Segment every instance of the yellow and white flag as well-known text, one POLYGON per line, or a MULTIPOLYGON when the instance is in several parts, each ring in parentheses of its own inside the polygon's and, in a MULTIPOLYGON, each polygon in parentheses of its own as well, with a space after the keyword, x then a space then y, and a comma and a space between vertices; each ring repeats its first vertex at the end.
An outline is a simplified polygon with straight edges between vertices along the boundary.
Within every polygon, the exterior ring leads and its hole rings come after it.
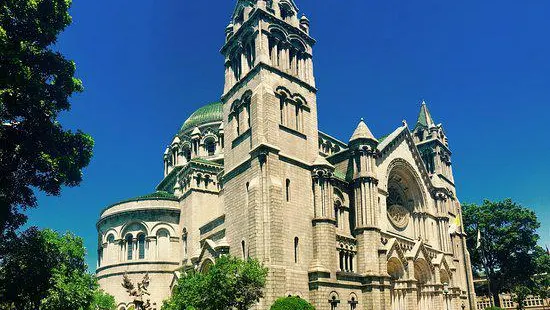
POLYGON ((477 236, 476 249, 479 249, 481 246, 481 233, 479 229, 477 231, 477 236))
POLYGON ((460 218, 457 216, 449 226, 449 234, 453 234, 458 232, 460 227, 460 218))

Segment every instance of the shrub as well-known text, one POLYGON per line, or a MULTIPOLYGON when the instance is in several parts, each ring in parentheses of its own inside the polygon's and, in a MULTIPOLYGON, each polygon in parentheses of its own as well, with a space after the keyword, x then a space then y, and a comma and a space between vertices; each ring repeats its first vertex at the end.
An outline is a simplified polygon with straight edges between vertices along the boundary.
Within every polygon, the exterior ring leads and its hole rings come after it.
POLYGON ((492 306, 494 307, 489 307, 484 310, 505 310, 499 307, 496 307, 492 306))
POLYGON ((284 298, 280 298, 271 306, 270 310, 315 310, 315 308, 309 303, 305 300, 298 297, 282 297, 284 298))

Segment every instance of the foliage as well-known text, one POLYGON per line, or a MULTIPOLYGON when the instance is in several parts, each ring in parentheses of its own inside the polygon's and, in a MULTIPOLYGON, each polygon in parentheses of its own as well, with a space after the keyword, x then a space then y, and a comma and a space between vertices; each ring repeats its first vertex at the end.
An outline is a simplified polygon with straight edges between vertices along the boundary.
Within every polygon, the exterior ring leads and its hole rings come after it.
POLYGON ((271 306, 270 310, 315 310, 315 308, 309 303, 305 300, 298 297, 283 297, 285 298, 280 298, 276 300, 274 304, 271 306))
POLYGON ((96 279, 91 275, 87 273, 87 266, 84 259, 85 253, 82 239, 69 233, 61 235, 51 230, 39 230, 35 228, 31 228, 13 239, 9 240, 8 244, 12 250, 8 252, 0 263, 0 293, 3 297, 0 301, 0 309, 15 305, 18 310, 33 310, 37 309, 46 310, 76 309, 81 310, 109 310, 114 308, 104 301, 113 298, 99 291, 96 279))
POLYGON ((544 299, 550 298, 550 253, 546 251, 541 247, 537 247, 534 252, 535 262, 537 269, 537 274, 534 278, 535 285, 534 287, 533 294, 537 295, 544 299))
POLYGON ((69 11, 71 0, 3 0, 0 5, 0 146, 0 223, 0 240, 4 240, 6 236, 15 237, 14 231, 26 222, 26 216, 21 212, 28 208, 36 206, 36 200, 33 190, 38 189, 49 195, 59 195, 62 186, 76 186, 82 181, 82 169, 88 165, 92 155, 93 141, 91 137, 79 131, 64 130, 58 120, 60 113, 70 109, 69 99, 73 94, 83 91, 82 82, 74 77, 76 68, 75 63, 53 49, 58 36, 72 21, 69 11))
POLYGON ((485 308, 485 310, 505 310, 499 307, 487 307, 489 308, 485 308))
POLYGON ((520 310, 524 310, 525 308, 524 302, 528 296, 532 293, 531 288, 526 285, 521 284, 519 285, 515 285, 512 290, 512 298, 518 305, 516 309, 520 310))
POLYGON ((114 297, 110 295, 99 289, 98 289, 94 291, 94 296, 92 304, 90 308, 90 310, 115 310, 116 308, 116 303, 114 297))
POLYGON ((524 302, 529 295, 534 295, 539 296, 543 299, 550 297, 550 255, 541 246, 537 246, 532 254, 535 270, 535 275, 527 281, 523 283, 514 286, 512 290, 512 295, 515 302, 518 303, 518 309, 525 309, 524 302))
POLYGON ((258 261, 250 259, 245 261, 229 256, 222 256, 216 260, 216 262, 206 273, 188 272, 180 278, 172 296, 169 300, 165 301, 162 310, 186 310, 190 309, 213 310, 234 309, 243 310, 248 309, 264 295, 262 290, 265 286, 267 271, 258 261))
POLYGON ((484 201, 482 205, 468 204, 463 205, 463 219, 466 233, 468 236, 467 243, 471 253, 472 264, 476 272, 486 271, 490 284, 491 292, 495 301, 499 307, 498 294, 506 291, 510 292, 520 286, 533 288, 533 276, 538 272, 534 254, 539 237, 535 231, 541 226, 534 212, 510 200, 510 198, 499 202, 484 201), (477 233, 478 229, 482 238, 481 245, 477 250, 477 233))

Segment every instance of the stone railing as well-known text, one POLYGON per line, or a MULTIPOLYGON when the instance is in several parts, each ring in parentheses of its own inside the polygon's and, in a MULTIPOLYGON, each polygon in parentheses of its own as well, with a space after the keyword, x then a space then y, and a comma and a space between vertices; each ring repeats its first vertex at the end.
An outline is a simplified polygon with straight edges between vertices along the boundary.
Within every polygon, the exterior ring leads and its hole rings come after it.
MULTIPOLYGON (((525 309, 534 310, 550 310, 550 299, 545 300, 537 296, 528 296, 524 303, 525 309)), ((509 294, 500 294, 499 296, 501 308, 506 309, 516 309, 518 304, 514 302, 512 296, 509 294)), ((494 305, 493 298, 489 298, 484 296, 478 296, 476 299, 477 310, 483 310, 494 305)))

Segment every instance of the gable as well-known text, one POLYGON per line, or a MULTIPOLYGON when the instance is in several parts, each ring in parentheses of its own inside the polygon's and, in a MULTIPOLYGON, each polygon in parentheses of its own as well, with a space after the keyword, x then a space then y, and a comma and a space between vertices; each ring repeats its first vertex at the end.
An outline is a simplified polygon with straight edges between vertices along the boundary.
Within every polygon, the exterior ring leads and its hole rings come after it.
POLYGON ((400 158, 413 167, 427 192, 431 194, 437 189, 449 192, 449 190, 443 187, 440 181, 434 183, 427 170, 420 153, 416 145, 409 129, 406 124, 396 129, 379 144, 378 149, 380 153, 377 163, 379 174, 379 178, 382 182, 382 184, 387 184, 388 172, 388 167, 393 160, 400 158))

